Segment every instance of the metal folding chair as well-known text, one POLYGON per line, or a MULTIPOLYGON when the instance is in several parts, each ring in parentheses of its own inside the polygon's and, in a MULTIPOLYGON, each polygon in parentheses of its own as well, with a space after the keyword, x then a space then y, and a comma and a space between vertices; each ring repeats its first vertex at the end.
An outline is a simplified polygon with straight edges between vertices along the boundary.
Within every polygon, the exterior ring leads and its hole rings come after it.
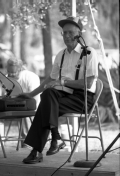
MULTIPOLYGON (((17 96, 19 94, 23 93, 22 87, 20 85, 14 78, 7 78, 9 79, 13 82, 15 86, 10 95, 11 96, 17 96)), ((9 122, 8 128, 6 132, 5 137, 7 138, 10 131, 10 129, 12 125, 13 119, 12 121, 10 118, 10 124, 9 122)), ((18 123, 18 131, 19 129, 19 121, 18 123)), ((21 125, 21 118, 20 120, 19 118, 20 123, 21 125)), ((9 83, 10 82, 5 83, 8 85, 9 83)), ((19 119, 16 119, 13 120, 18 120, 19 119)), ((4 83, 4 80, 3 81, 4 83)), ((9 119, 8 118, 8 120, 9 120, 9 119)))
MULTIPOLYGON (((12 81, 15 85, 15 86, 11 94, 11 96, 17 96, 19 94, 23 93, 22 87, 20 85, 14 78, 8 78, 12 80, 12 81)), ((10 120, 10 122, 6 133, 6 137, 7 137, 10 131, 10 130, 13 120, 10 120)), ((29 118, 32 124, 32 120, 31 115, 29 118)), ((21 120, 23 119, 19 119, 20 121, 20 124, 22 124, 21 120)), ((18 131, 20 129, 19 126, 19 122, 18 125, 18 131)), ((16 120, 15 118, 14 120, 16 120)), ((18 119, 17 119, 17 120, 18 120, 18 119)))
MULTIPOLYGON (((3 143, 3 141, 18 141, 16 150, 19 150, 19 142, 25 139, 21 138, 22 126, 22 119, 28 117, 29 117, 31 122, 32 122, 31 117, 34 116, 36 111, 6 111, 4 112, 0 112, 0 120, 10 120, 10 122, 7 130, 6 135, 2 136, 0 134, 0 141, 3 153, 5 158, 6 158, 6 155, 3 143), (18 137, 17 137, 13 136, 15 137, 8 136, 10 129, 10 128, 12 124, 13 120, 19 120, 19 124, 21 125, 18 125, 18 137)), ((8 78, 12 80, 12 81, 15 85, 14 89, 12 91, 11 96, 14 97, 12 96, 17 96, 18 94, 23 93, 22 87, 20 85, 15 79, 11 78, 8 78)), ((2 80, 4 83, 4 79, 2 76, 2 80)))
MULTIPOLYGON (((77 118, 77 122, 78 124, 78 119, 80 119, 83 114, 75 113, 67 113, 62 116, 63 117, 65 117, 67 121, 68 131, 69 135, 69 139, 71 147, 71 154, 69 158, 68 162, 70 162, 73 155, 76 150, 81 139, 83 137, 87 138, 86 140, 88 140, 88 137, 91 138, 98 138, 100 140, 102 148, 103 153, 104 151, 103 138, 102 133, 100 121, 100 119, 98 107, 98 101, 101 94, 103 88, 103 84, 101 80, 99 79, 97 79, 96 86, 96 91, 94 97, 94 103, 91 110, 90 111, 87 117, 88 119, 87 123, 88 123, 92 116, 95 111, 96 111, 96 115, 95 116, 97 119, 99 128, 100 138, 96 136, 87 136, 83 136, 83 134, 87 125, 83 125, 82 130, 81 129, 79 125, 78 129, 78 133, 77 135, 75 134, 74 133, 76 127, 75 125, 74 118, 77 118), (69 118, 72 118, 72 121, 73 131, 71 135, 69 125, 70 124, 69 121, 69 118)), ((88 161, 88 146, 86 146, 86 158, 88 161)))
POLYGON ((30 117, 34 116, 36 111, 7 111, 3 112, 0 112, 0 120, 7 120, 5 119, 13 120, 17 119, 21 120, 20 122, 20 126, 19 133, 18 137, 11 137, 1 136, 0 134, 0 141, 3 153, 5 158, 7 157, 6 154, 5 149, 3 143, 3 141, 18 141, 16 150, 19 150, 19 143, 22 139, 23 140, 25 139, 21 138, 22 124, 22 118, 30 117))

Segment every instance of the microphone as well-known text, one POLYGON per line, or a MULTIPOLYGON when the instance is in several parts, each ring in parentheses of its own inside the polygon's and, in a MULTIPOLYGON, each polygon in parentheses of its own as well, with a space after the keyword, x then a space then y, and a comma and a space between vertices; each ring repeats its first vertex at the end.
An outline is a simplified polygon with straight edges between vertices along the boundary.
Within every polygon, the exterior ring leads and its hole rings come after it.
MULTIPOLYGON (((88 50, 87 49, 86 43, 84 46, 83 44, 80 40, 79 38, 82 38, 83 42, 84 40, 82 36, 80 35, 76 35, 74 38, 74 40, 78 40, 76 41, 81 44, 82 47, 81 48, 86 50, 87 51, 83 53, 83 56, 86 56, 86 54, 90 54, 92 52, 88 50)), ((84 43, 85 43, 86 42, 84 42, 84 43)))
POLYGON ((75 37, 73 38, 78 40, 81 36, 80 35, 76 35, 77 36, 73 36, 75 37))
POLYGON ((76 41, 81 44, 82 47, 85 47, 81 41, 80 42, 80 38, 82 38, 82 36, 80 35, 76 35, 75 37, 74 35, 74 40, 78 40, 76 41))

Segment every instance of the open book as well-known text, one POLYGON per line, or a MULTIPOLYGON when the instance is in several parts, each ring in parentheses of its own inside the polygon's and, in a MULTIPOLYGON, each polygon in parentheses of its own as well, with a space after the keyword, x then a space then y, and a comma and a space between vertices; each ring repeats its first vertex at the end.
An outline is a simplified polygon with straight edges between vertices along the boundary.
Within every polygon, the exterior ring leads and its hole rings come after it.
POLYGON ((59 85, 55 85, 54 87, 55 89, 64 91, 68 93, 73 94, 73 92, 74 90, 70 88, 63 86, 59 85))

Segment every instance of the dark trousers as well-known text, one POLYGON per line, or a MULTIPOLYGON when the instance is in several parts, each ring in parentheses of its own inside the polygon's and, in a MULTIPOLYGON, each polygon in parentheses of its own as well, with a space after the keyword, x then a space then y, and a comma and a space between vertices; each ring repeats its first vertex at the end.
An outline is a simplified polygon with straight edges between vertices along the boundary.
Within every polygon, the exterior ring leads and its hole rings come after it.
MULTIPOLYGON (((25 143, 36 149, 37 151, 42 152, 47 140, 49 133, 50 129, 50 125, 52 125, 56 127, 58 127, 58 117, 63 115, 65 113, 72 113, 76 112, 80 113, 84 113, 84 92, 81 88, 81 90, 75 90, 73 94, 69 94, 65 92, 57 90, 53 88, 47 88, 41 95, 41 101, 38 107, 37 111, 30 129, 27 136, 25 140, 25 143)), ((87 105, 88 110, 92 107, 93 101, 93 96, 94 94, 90 92, 88 92, 87 95, 87 105)))

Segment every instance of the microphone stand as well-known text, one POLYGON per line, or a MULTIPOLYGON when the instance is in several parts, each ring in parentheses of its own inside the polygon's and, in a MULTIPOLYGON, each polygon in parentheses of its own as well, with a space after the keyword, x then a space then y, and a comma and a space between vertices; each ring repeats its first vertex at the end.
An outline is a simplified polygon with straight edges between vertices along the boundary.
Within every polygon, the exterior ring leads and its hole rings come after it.
MULTIPOLYGON (((77 143, 78 144, 79 143, 84 131, 84 129, 85 129, 86 141, 86 160, 84 161, 77 161, 74 163, 74 167, 83 167, 87 168, 92 167, 90 166, 94 164, 94 161, 90 161, 88 158, 88 123, 89 119, 87 117, 88 113, 87 115, 87 78, 86 74, 87 68, 87 47, 84 40, 82 36, 79 36, 76 38, 78 43, 83 47, 81 48, 85 51, 86 55, 85 60, 84 75, 84 88, 85 104, 85 128, 83 128, 82 133, 81 131, 81 135, 78 140, 77 143), (83 44, 80 39, 81 37, 84 43, 84 46, 83 44)), ((71 153, 70 158, 69 156, 69 161, 72 156, 77 147, 77 145, 76 146, 71 153)))
POLYGON ((77 40, 80 45, 81 45, 83 50, 85 51, 86 55, 85 60, 84 75, 84 89, 85 103, 85 125, 86 129, 85 127, 86 141, 86 161, 88 161, 88 128, 87 113, 87 78, 86 74, 87 68, 87 46, 82 44, 82 41, 81 43, 80 38, 84 39, 80 36, 77 40))

